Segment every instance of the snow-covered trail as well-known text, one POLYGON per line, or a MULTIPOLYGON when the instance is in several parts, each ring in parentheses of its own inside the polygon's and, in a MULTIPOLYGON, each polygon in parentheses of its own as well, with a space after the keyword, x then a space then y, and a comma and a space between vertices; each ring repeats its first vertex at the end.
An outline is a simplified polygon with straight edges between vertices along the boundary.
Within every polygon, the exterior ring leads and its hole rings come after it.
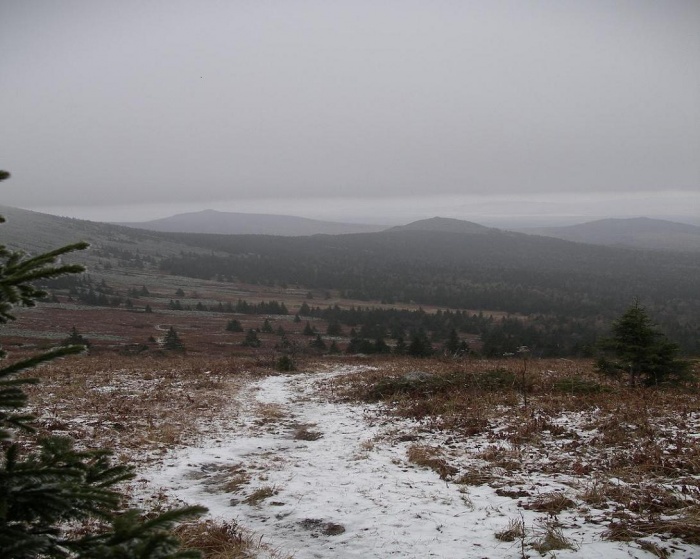
MULTIPOLYGON (((339 557, 344 558, 429 557, 452 558, 521 558, 520 542, 500 542, 493 535, 522 514, 527 525, 534 525, 535 515, 518 508, 512 498, 497 496, 489 486, 465 487, 441 481, 435 472, 408 464, 406 453, 409 442, 400 442, 390 433, 400 426, 410 430, 410 425, 384 419, 370 406, 330 403, 317 393, 317 384, 353 370, 349 367, 340 367, 330 372, 274 376, 252 383, 243 394, 238 416, 229 421, 217 436, 194 447, 172 452, 160 466, 144 474, 149 483, 186 502, 206 505, 215 518, 233 519, 260 535, 269 546, 298 559, 339 557)), ((578 550, 557 550, 556 557, 610 558, 651 557, 648 553, 622 544, 602 541, 586 527, 576 535, 578 550)))

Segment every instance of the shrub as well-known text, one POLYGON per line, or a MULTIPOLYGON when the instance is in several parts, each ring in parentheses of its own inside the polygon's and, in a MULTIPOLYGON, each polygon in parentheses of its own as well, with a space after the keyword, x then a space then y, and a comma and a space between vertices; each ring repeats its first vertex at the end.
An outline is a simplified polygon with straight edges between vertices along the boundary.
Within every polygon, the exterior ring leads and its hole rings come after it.
POLYGON ((605 351, 615 357, 612 361, 603 356, 598 362, 598 370, 612 376, 628 375, 631 385, 635 386, 640 378, 647 386, 666 381, 675 381, 683 379, 689 369, 689 362, 676 359, 680 347, 671 341, 662 333, 656 330, 644 308, 636 301, 613 325, 611 337, 603 339, 599 345, 605 351))

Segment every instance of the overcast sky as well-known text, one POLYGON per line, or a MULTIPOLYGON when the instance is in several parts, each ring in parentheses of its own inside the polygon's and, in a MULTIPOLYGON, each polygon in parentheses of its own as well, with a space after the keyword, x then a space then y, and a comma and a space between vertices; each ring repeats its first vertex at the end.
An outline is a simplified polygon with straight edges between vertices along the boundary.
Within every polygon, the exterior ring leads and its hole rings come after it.
POLYGON ((476 219, 475 212, 545 214, 605 211, 610 214, 700 215, 700 3, 696 0, 554 1, 367 1, 1 0, 0 11, 0 166, 14 175, 2 185, 1 204, 44 209, 51 207, 85 217, 118 219, 160 217, 173 209, 216 209, 377 220, 382 212, 415 216, 440 214, 476 219))

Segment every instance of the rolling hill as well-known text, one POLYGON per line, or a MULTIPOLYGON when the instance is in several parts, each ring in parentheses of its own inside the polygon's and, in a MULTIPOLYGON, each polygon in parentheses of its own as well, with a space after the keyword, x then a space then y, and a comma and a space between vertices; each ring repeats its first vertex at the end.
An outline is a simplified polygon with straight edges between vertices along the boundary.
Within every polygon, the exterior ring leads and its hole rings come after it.
POLYGON ((387 230, 392 232, 403 231, 423 231, 449 233, 472 234, 485 234, 489 232, 497 231, 497 229, 488 227, 472 222, 450 218, 435 217, 433 218, 417 221, 401 226, 393 227, 387 230))
POLYGON ((685 251, 700 252, 700 227, 663 220, 641 217, 625 219, 604 219, 570 226, 560 227, 535 228, 520 230, 525 233, 558 238, 571 241, 600 245, 629 247, 643 249, 685 251))
POLYGON ((287 236, 306 236, 316 234, 329 234, 333 235, 380 231, 382 227, 369 225, 331 222, 284 215, 257 214, 226 212, 212 210, 204 211, 185 213, 147 222, 118 223, 123 226, 161 232, 208 233, 219 234, 253 234, 287 236))

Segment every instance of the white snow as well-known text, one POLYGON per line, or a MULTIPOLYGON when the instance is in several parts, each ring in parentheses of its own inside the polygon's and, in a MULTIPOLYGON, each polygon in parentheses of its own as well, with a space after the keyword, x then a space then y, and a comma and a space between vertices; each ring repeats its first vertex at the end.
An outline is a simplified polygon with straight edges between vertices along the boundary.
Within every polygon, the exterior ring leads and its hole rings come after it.
MULTIPOLYGON (((325 558, 378 558, 395 557, 418 558, 522 558, 520 542, 501 542, 493 535, 506 527, 511 519, 524 519, 529 541, 542 532, 546 515, 520 508, 516 499, 499 495, 488 485, 472 487, 443 482, 434 471, 409 464, 405 454, 411 442, 398 442, 393 433, 413 433, 417 424, 384 416, 378 406, 328 402, 316 388, 333 377, 360 369, 343 366, 328 372, 272 376, 252 383, 242 394, 237 415, 196 446, 170 452, 161 464, 142 474, 150 486, 184 502, 208 506, 212 517, 235 521, 259 534, 268 545, 298 559, 325 558), (253 505, 243 501, 259 488, 271 488, 275 494, 253 505), (322 435, 317 440, 296 440, 293 435, 302 427, 322 435), (247 482, 238 487, 223 487, 235 472, 245 472, 247 482)), ((580 557, 609 559, 655 557, 637 544, 605 541, 600 536, 606 526, 584 522, 581 512, 571 511, 559 517, 566 537, 575 544, 575 550, 559 550, 547 556, 561 558, 580 557)), ((571 489, 557 480, 540 473, 520 481, 537 493, 571 489)), ((673 557, 700 557, 700 549, 679 545, 673 557)), ((529 557, 540 556, 534 549, 525 550, 529 557)))

